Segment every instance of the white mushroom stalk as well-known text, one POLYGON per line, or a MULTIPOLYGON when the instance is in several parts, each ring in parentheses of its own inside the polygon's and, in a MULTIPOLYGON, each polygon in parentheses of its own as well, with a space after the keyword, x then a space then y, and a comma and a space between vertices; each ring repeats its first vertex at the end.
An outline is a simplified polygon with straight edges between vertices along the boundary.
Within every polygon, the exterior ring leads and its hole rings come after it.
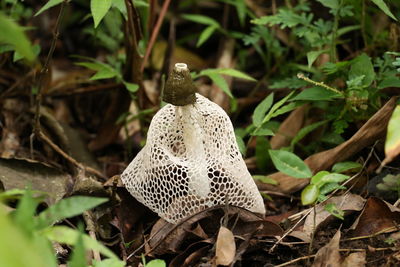
POLYGON ((123 182, 131 194, 138 200, 171 223, 176 223, 188 216, 212 206, 219 205, 224 205, 226 200, 232 205, 242 207, 260 214, 266 213, 262 198, 242 158, 237 145, 232 124, 228 116, 221 107, 196 93, 196 89, 191 79, 189 70, 185 64, 178 62, 169 76, 163 94, 163 100, 169 103, 157 112, 153 118, 149 128, 146 144, 126 169, 121 176, 123 182))

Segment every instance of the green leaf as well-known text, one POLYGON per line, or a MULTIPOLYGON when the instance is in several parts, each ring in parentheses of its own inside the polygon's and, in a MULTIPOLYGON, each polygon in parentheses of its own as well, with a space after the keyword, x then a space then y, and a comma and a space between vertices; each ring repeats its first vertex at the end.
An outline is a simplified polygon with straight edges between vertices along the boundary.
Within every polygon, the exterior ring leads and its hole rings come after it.
POLYGON ((59 202, 51 206, 47 209, 40 213, 38 217, 38 228, 44 228, 52 225, 56 222, 63 219, 73 217, 79 215, 85 211, 89 210, 99 205, 108 201, 106 198, 102 198, 82 196, 75 196, 60 200, 59 202))
POLYGON ((317 185, 321 184, 322 178, 327 175, 331 173, 327 171, 321 171, 319 172, 312 177, 310 181, 310 184, 313 184, 319 186, 317 185))
POLYGON ((9 218, 9 216, 7 216, 3 206, 0 206, 0 235, 1 239, 0 246, 0 266, 9 267, 51 267, 55 266, 46 262, 42 254, 38 249, 21 231, 9 218))
POLYGON ((359 171, 362 167, 362 164, 361 164, 357 162, 347 161, 345 162, 340 162, 335 164, 332 168, 332 172, 341 173, 351 170, 355 171, 359 171))
POLYGON ((132 93, 134 93, 138 91, 139 87, 139 85, 132 83, 127 82, 123 82, 123 83, 128 91, 132 93))
MULTIPOLYGON (((269 110, 267 114, 264 118, 262 122, 262 124, 263 124, 267 123, 270 119, 280 114, 282 114, 281 111, 278 111, 282 105, 286 103, 291 96, 293 95, 294 91, 293 91, 290 93, 282 99, 273 105, 271 109, 269 110)), ((290 106, 293 107, 293 106, 294 105, 290 106)))
POLYGON ((309 101, 329 101, 338 98, 342 98, 344 97, 332 91, 326 89, 322 87, 318 87, 316 86, 310 88, 303 91, 299 94, 291 99, 291 101, 296 101, 300 100, 309 101))
POLYGON ((321 178, 317 185, 320 187, 321 187, 325 184, 334 183, 340 183, 350 178, 348 175, 345 175, 337 173, 331 173, 326 175, 321 178))
POLYGON ((252 116, 253 123, 256 127, 260 127, 262 124, 266 113, 270 108, 272 106, 274 95, 275 94, 271 93, 261 102, 256 107, 252 116))
POLYGON ((212 34, 216 31, 217 27, 215 25, 211 25, 207 27, 201 32, 201 33, 197 42, 196 47, 200 47, 203 43, 209 39, 212 34))
POLYGON ((93 17, 94 23, 94 28, 96 28, 109 10, 111 6, 112 2, 112 0, 91 0, 90 4, 91 12, 93 17))
POLYGON ((353 60, 350 68, 348 80, 350 80, 354 79, 363 75, 365 75, 364 79, 362 81, 362 87, 366 87, 370 86, 375 78, 375 73, 373 65, 370 57, 364 53, 357 57, 353 60))
POLYGON ((324 210, 328 211, 330 214, 342 220, 344 220, 344 211, 338 208, 337 207, 334 203, 330 203, 326 205, 325 204, 324 210))
POLYGON ((389 9, 385 2, 382 0, 370 0, 374 3, 388 16, 397 21, 397 19, 389 9))
POLYGON ((213 83, 216 85, 224 92, 230 97, 233 98, 233 96, 226 81, 221 75, 215 73, 211 73, 206 75, 213 81, 213 83))
POLYGON ((267 170, 269 159, 270 158, 268 153, 267 152, 267 151, 270 147, 269 141, 265 137, 261 136, 258 136, 256 140, 255 157, 256 155, 256 164, 259 170, 263 171, 267 171, 267 170))
POLYGON ((318 187, 312 184, 310 184, 304 188, 301 193, 301 200, 303 205, 307 205, 314 204, 317 199, 319 195, 319 191, 318 187))
POLYGON ((219 28, 221 27, 219 23, 215 20, 209 17, 201 15, 193 14, 183 14, 181 17, 184 19, 201 24, 210 25, 219 28))
POLYGON ((55 6, 61 3, 62 2, 64 1, 62 0, 50 0, 33 16, 37 16, 39 15, 43 12, 50 8, 55 6))
POLYGON ((79 62, 74 64, 85 67, 92 70, 96 71, 96 73, 89 79, 91 80, 95 80, 112 78, 121 76, 114 68, 107 64, 99 62, 79 62))
POLYGON ((245 155, 246 153, 246 146, 244 142, 242 137, 239 135, 235 133, 236 142, 237 142, 239 150, 242 155, 245 155))
POLYGON ((103 69, 101 70, 100 70, 91 77, 90 80, 94 80, 107 79, 113 78, 117 76, 117 73, 113 70, 107 69, 103 69))
POLYGON ((335 190, 340 189, 345 189, 347 188, 337 183, 327 183, 320 187, 320 197, 325 195, 335 190))
POLYGON ((301 129, 292 140, 290 145, 292 148, 302 139, 308 134, 326 123, 327 123, 327 120, 323 121, 322 121, 311 124, 301 129))
POLYGON ((82 235, 84 246, 88 249, 100 252, 100 253, 109 258, 115 259, 119 259, 113 252, 98 241, 85 234, 80 233, 78 230, 73 229, 66 226, 55 226, 44 229, 41 233, 45 236, 50 240, 56 242, 69 245, 74 245, 78 237, 78 235, 82 235))
POLYGON ((267 184, 278 185, 278 182, 277 181, 273 179, 268 176, 262 175, 255 175, 254 174, 253 179, 267 184))
MULTIPOLYGON (((85 246, 84 245, 82 233, 83 229, 79 230, 81 231, 78 231, 78 235, 76 241, 74 245, 74 249, 73 249, 70 261, 68 263, 68 267, 87 267, 86 256, 85 246)), ((82 228, 83 228, 84 227, 79 227, 82 228)))
MULTIPOLYGON (((41 51, 40 45, 36 44, 32 46, 32 50, 36 58, 40 53, 40 49, 41 51)), ((18 51, 15 51, 14 54, 13 58, 13 62, 16 62, 24 58, 23 54, 22 56, 18 51)))
POLYGON ((395 87, 399 88, 400 86, 400 78, 395 76, 392 76, 385 78, 378 84, 377 88, 379 89, 383 89, 389 87, 395 87))
POLYGON ((153 259, 155 260, 151 260, 149 263, 145 264, 145 267, 166 267, 166 264, 164 260, 158 259, 153 259))
POLYGON ((5 44, 12 45, 16 51, 30 62, 33 62, 36 58, 33 48, 22 27, 21 27, 12 20, 8 18, 2 13, 0 11, 0 44, 5 44))
POLYGON ((273 136, 275 135, 273 131, 267 128, 258 128, 254 130, 251 134, 251 135, 256 136, 273 136))
POLYGON ((242 72, 235 69, 227 68, 218 68, 220 69, 216 69, 219 74, 226 75, 233 77, 242 79, 252 81, 256 81, 256 79, 242 72))
POLYGON ((307 53, 308 67, 311 67, 315 60, 322 54, 327 52, 327 50, 320 50, 318 51, 311 51, 307 53))
POLYGON ((34 216, 36 212, 36 209, 38 205, 38 200, 33 198, 31 189, 27 189, 18 204, 13 217, 14 217, 14 221, 20 228, 24 230, 27 235, 31 235, 33 232, 35 227, 34 220, 34 216))
POLYGON ((310 178, 312 175, 312 173, 308 166, 296 155, 290 152, 281 150, 268 150, 270 156, 276 168, 280 171, 290 176, 297 178, 310 178))

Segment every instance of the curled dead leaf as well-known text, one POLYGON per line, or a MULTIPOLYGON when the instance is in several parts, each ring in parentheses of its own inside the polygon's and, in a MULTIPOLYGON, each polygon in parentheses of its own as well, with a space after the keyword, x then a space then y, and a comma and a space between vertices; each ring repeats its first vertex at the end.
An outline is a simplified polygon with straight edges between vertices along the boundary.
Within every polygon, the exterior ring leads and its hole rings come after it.
POLYGON ((236 246, 233 234, 230 230, 225 227, 221 226, 218 235, 216 243, 216 265, 222 265, 226 266, 231 264, 233 261, 235 257, 236 251, 236 246))

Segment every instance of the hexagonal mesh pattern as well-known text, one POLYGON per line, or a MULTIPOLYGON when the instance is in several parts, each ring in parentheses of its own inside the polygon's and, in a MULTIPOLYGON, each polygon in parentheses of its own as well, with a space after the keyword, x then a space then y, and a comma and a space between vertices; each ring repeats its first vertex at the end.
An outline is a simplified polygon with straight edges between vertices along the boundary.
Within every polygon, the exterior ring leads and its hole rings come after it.
POLYGON ((125 170, 121 176, 123 182, 131 194, 138 200, 169 222, 176 223, 185 217, 212 206, 225 204, 226 200, 232 205, 242 207, 257 213, 264 214, 265 210, 262 198, 242 158, 237 145, 232 124, 228 116, 223 109, 203 96, 196 94, 196 104, 179 107, 169 104, 159 110, 153 118, 148 132, 147 143, 125 170))

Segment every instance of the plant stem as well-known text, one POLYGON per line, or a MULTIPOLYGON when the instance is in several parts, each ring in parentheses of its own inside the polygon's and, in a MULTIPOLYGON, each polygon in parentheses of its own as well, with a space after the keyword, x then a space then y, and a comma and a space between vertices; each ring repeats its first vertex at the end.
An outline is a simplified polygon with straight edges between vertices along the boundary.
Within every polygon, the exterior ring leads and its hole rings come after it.
POLYGON ((337 89, 333 87, 327 85, 323 82, 317 82, 305 76, 301 73, 298 73, 297 76, 298 78, 306 81, 317 86, 319 86, 334 92, 344 97, 344 93, 337 89))

